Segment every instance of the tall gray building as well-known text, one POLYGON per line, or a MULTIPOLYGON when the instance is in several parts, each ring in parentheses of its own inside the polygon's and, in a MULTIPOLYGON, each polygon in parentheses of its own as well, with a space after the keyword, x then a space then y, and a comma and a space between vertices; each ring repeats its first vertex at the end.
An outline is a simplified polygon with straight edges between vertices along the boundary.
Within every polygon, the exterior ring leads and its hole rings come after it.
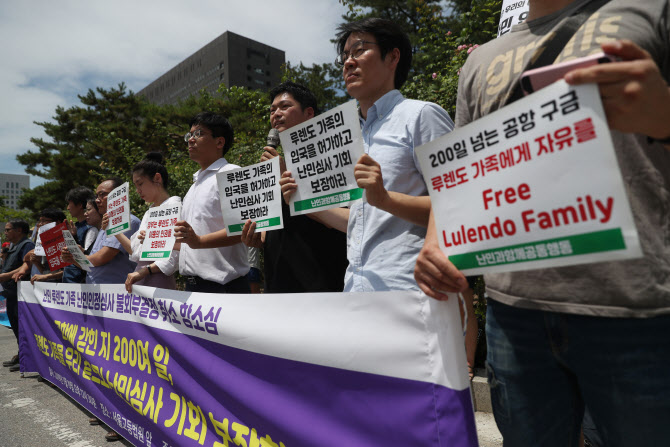
POLYGON ((188 97, 204 88, 214 93, 222 83, 227 87, 238 86, 266 90, 279 83, 281 74, 281 67, 285 61, 285 55, 283 51, 227 31, 206 45, 140 91, 138 95, 143 95, 150 101, 157 104, 173 104, 188 97))
POLYGON ((18 210, 18 201, 23 193, 22 188, 30 189, 30 176, 23 174, 8 174, 0 173, 0 196, 3 197, 5 206, 13 209, 18 210))

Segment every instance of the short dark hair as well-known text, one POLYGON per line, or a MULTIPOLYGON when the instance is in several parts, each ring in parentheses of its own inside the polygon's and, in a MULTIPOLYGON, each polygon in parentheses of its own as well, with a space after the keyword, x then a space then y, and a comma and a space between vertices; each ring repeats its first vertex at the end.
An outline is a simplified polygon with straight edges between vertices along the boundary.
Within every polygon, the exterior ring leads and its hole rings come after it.
POLYGON ((212 137, 214 138, 223 137, 225 141, 222 156, 226 154, 232 145, 234 137, 234 132, 232 126, 227 118, 222 115, 206 111, 198 114, 192 118, 189 124, 189 128, 195 125, 203 126, 212 132, 212 137))
POLYGON ((109 177, 100 182, 100 184, 101 184, 108 181, 112 182, 112 190, 113 190, 117 188, 123 184, 124 182, 121 178, 114 176, 113 177, 109 177))
POLYGON ((72 202, 76 205, 80 205, 85 207, 88 200, 92 198, 95 199, 95 193, 90 189, 86 187, 82 186, 78 186, 69 190, 65 198, 66 203, 68 202, 72 202))
POLYGON ((24 220, 22 219, 13 219, 8 222, 12 227, 14 229, 20 229, 24 235, 27 235, 30 231, 30 227, 28 223, 24 220))
POLYGON ((96 201, 96 199, 94 198, 87 201, 87 205, 90 204, 91 204, 92 208, 96 210, 95 211, 99 213, 99 210, 96 201))
POLYGON ((315 116, 319 114, 319 111, 316 97, 308 88, 300 84, 295 83, 291 81, 287 81, 278 85, 269 91, 269 97, 271 104, 277 96, 284 93, 290 94, 300 105, 303 111, 307 108, 311 107, 314 111, 315 116))
POLYGON ((65 214, 60 210, 56 208, 51 207, 43 209, 39 214, 39 217, 44 217, 49 219, 54 222, 59 223, 63 222, 66 218, 65 214))
POLYGON ((163 188, 167 190, 169 179, 167 170, 163 163, 164 159, 162 154, 158 152, 150 152, 146 154, 144 159, 136 164, 132 169, 132 174, 138 173, 139 175, 148 177, 152 180, 156 173, 161 174, 163 188))
POLYGON ((383 60, 389 52, 396 48, 400 50, 400 59, 395 71, 394 83, 395 89, 400 89, 407 79, 412 60, 412 47, 408 35, 400 26, 393 22, 385 19, 377 18, 367 18, 356 22, 341 24, 338 28, 336 48, 338 54, 342 53, 347 40, 352 33, 368 33, 374 36, 380 49, 381 57, 383 60))

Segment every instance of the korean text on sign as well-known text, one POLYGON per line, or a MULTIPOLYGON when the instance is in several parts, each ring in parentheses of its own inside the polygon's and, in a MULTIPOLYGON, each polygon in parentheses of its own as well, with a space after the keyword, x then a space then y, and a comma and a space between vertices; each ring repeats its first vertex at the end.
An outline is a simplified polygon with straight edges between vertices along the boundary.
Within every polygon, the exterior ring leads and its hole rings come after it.
POLYGON ((130 218, 129 199, 128 195, 129 191, 129 184, 127 182, 110 192, 107 198, 107 211, 109 222, 106 232, 107 236, 114 235, 125 231, 130 228, 130 218))
POLYGON ((240 235, 245 222, 249 220, 256 222, 256 229, 266 231, 275 230, 283 228, 281 200, 281 189, 279 184, 280 170, 279 158, 276 157, 268 161, 237 169, 218 173, 217 176, 223 219, 229 235, 240 235))
POLYGON ((150 260, 164 258, 168 258, 170 255, 175 243, 174 232, 174 227, 181 215, 181 203, 176 204, 172 203, 166 203, 154 208, 149 209, 149 217, 146 230, 145 238, 142 246, 140 260, 150 260))
POLYGON ((640 255, 639 242, 597 89, 592 85, 573 88, 561 81, 484 117, 418 149, 417 153, 429 190, 441 247, 453 263, 466 274, 522 270, 636 257, 640 255))
POLYGON ((291 215, 305 214, 326 209, 344 206, 362 197, 362 190, 357 186, 354 176, 355 163, 364 151, 359 119, 355 101, 351 101, 279 134, 285 154, 287 167, 293 175, 298 186, 297 190, 291 199, 290 207, 291 215))

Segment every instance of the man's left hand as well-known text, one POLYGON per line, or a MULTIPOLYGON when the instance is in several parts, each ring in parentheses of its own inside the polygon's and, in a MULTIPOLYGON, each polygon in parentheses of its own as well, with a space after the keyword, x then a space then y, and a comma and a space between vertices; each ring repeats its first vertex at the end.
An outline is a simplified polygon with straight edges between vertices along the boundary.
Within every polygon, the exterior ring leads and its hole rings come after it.
POLYGON ((370 205, 383 209, 383 205, 389 198, 389 194, 383 184, 383 179, 380 165, 371 157, 367 154, 363 154, 359 159, 354 169, 354 175, 359 187, 365 189, 366 199, 370 205))
POLYGON ((664 139, 670 137, 670 91, 657 66, 649 53, 631 41, 622 40, 602 43, 602 50, 606 53, 622 58, 619 62, 600 64, 586 68, 573 70, 565 75, 565 80, 570 84, 575 85, 589 83, 598 83, 601 96, 609 127, 617 131, 642 134, 657 139, 664 139))

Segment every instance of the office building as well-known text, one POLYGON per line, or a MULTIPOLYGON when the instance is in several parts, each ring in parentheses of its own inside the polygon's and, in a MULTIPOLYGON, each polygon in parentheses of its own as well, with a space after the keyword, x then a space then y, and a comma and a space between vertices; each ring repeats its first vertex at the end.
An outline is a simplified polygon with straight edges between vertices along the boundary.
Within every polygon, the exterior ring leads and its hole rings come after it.
POLYGON ((204 88, 214 94, 221 83, 227 87, 238 86, 254 89, 268 90, 280 82, 281 68, 285 61, 285 52, 228 31, 206 45, 137 93, 155 104, 174 104, 189 97, 204 88))
POLYGON ((5 206, 13 209, 18 210, 18 201, 23 193, 23 188, 30 189, 30 179, 29 175, 21 174, 8 174, 0 173, 0 196, 3 197, 4 203, 5 206))

